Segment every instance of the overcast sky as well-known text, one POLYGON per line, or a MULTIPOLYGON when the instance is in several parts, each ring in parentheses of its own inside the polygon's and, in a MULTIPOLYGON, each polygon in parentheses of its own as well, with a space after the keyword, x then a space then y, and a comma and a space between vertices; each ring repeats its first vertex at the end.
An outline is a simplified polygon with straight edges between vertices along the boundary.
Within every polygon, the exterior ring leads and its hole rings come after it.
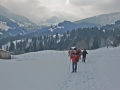
POLYGON ((56 16, 63 17, 67 20, 73 21, 82 19, 84 18, 93 16, 106 13, 116 12, 120 12, 120 0, 0 0, 0 4, 2 5, 12 12, 22 15, 28 18, 32 21, 36 23, 43 21, 51 17, 52 16, 56 16))

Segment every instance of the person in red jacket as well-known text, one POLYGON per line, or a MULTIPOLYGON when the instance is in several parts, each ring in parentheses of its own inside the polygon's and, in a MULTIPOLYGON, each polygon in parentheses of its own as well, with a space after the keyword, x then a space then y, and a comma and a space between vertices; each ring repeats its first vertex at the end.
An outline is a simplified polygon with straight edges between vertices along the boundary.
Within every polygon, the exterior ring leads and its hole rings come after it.
POLYGON ((78 56, 79 55, 75 55, 77 54, 73 52, 73 54, 72 52, 70 57, 72 61, 72 73, 77 71, 77 64, 78 60, 77 62, 78 56))

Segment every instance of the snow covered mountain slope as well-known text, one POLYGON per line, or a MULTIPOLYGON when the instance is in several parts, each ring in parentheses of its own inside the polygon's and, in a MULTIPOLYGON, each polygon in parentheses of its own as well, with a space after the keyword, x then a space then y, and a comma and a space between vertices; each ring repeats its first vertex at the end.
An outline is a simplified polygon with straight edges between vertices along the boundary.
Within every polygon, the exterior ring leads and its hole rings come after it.
POLYGON ((7 31, 10 27, 6 25, 6 23, 5 22, 1 22, 0 20, 0 29, 7 31))
POLYGON ((103 14, 100 15, 87 18, 75 21, 74 23, 78 24, 82 22, 86 22, 98 24, 102 25, 111 24, 115 23, 115 21, 120 20, 120 12, 113 12, 115 13, 103 14))
POLYGON ((0 38, 3 38, 11 36, 15 36, 19 34, 22 35, 29 34, 29 32, 31 32, 36 29, 40 27, 38 26, 25 17, 20 15, 15 14, 10 11, 1 5, 0 6, 0 38))
POLYGON ((2 15, 12 20, 17 23, 26 24, 26 23, 29 24, 35 24, 32 22, 27 18, 23 16, 16 14, 13 13, 6 8, 4 6, 0 5, 0 15, 2 15))
POLYGON ((4 60, 0 59, 0 89, 3 90, 120 90, 120 79, 119 81, 120 73, 119 71, 120 67, 120 59, 119 61, 120 55, 120 47, 115 47, 117 48, 103 48, 95 50, 88 51, 88 53, 87 58, 85 63, 82 63, 81 60, 78 62, 78 69, 77 73, 71 73, 71 64, 70 59, 67 53, 67 51, 52 51, 54 50, 45 51, 33 52, 20 55, 12 56, 12 60, 4 60))

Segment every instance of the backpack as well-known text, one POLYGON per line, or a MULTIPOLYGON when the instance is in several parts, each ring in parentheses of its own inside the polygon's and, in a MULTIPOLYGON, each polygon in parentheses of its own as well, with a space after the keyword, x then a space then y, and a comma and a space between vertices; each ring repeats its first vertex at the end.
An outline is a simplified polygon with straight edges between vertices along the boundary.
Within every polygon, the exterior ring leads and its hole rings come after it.
POLYGON ((76 54, 78 55, 81 55, 81 51, 79 50, 78 49, 76 54))
POLYGON ((79 62, 79 58, 76 58, 76 62, 79 62))

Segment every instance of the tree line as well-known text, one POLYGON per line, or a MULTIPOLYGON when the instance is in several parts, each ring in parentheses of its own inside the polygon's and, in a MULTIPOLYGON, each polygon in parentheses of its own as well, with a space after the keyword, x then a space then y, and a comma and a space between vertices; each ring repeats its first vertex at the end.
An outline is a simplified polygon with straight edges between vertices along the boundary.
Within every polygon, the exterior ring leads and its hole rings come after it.
MULTIPOLYGON (((9 51, 14 53, 15 54, 19 54, 23 53, 39 51, 44 50, 66 50, 70 49, 71 46, 76 46, 77 48, 84 49, 89 49, 89 50, 107 46, 115 46, 115 47, 119 45, 120 43, 120 27, 115 27, 113 31, 113 29, 105 28, 100 28, 100 29, 96 27, 91 27, 93 28, 81 28, 75 29, 71 31, 68 31, 62 34, 55 33, 57 34, 53 35, 41 36, 36 36, 28 38, 29 37, 24 37, 25 38, 18 41, 14 41, 16 37, 17 38, 22 38, 22 36, 19 35, 14 37, 10 40, 10 44, 6 46, 5 45, 5 49, 9 51)), ((1 43, 0 45, 0 49, 2 47, 1 43)), ((3 41, 5 40, 4 38, 3 41)), ((10 36, 9 38, 11 38, 10 36)))

